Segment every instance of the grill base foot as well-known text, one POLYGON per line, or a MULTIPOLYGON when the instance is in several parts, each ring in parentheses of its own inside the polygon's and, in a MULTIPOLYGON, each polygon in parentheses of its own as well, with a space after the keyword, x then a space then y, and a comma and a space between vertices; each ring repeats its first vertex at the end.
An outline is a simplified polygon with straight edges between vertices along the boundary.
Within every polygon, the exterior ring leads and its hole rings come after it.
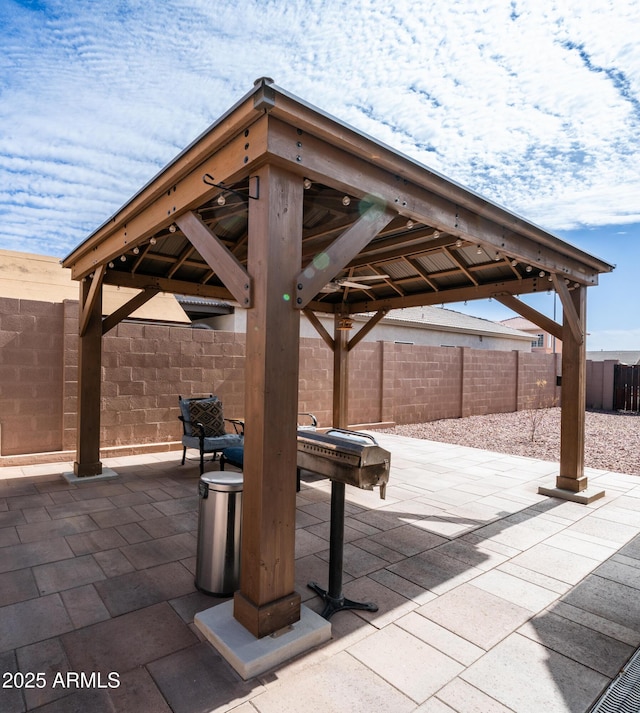
POLYGON ((341 595, 337 597, 330 596, 327 590, 321 587, 315 582, 309 582, 307 586, 317 594, 324 601, 325 606, 321 613, 322 617, 327 620, 336 612, 349 609, 356 610, 361 610, 374 612, 378 611, 378 606, 370 602, 358 602, 348 599, 341 595))

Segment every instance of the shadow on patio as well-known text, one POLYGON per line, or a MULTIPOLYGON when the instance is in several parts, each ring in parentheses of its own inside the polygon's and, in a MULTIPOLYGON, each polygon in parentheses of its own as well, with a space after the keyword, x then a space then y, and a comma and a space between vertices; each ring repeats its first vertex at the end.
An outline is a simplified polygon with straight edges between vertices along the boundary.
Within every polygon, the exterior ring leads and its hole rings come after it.
MULTIPOLYGON (((640 643, 640 546, 636 537, 640 531, 640 490, 631 477, 600 472, 589 475, 609 489, 606 498, 588 507, 539 497, 536 486, 548 480, 555 464, 380 434, 379 441, 392 452, 392 474, 385 502, 372 493, 348 488, 345 529, 344 593, 351 598, 377 602, 378 613, 344 611, 332 617, 333 641, 264 676, 243 682, 193 626, 193 614, 225 600, 205 596, 194 589, 198 469, 195 463, 179 466, 179 453, 112 459, 107 463, 121 475, 116 481, 71 486, 59 477, 64 465, 23 469, 41 476, 0 480, 0 658, 4 681, 18 686, 0 688, 0 708, 4 713, 37 710, 66 713, 73 710, 193 713, 236 709, 239 713, 320 709, 327 711, 537 711, 544 710, 585 712, 640 643), (29 686, 13 672, 43 674, 29 686), (76 688, 75 674, 96 675, 76 688)), ((327 585, 330 486, 327 480, 304 476, 298 503, 296 550, 297 587, 306 605, 318 611, 323 605, 305 585, 312 579, 327 585)))

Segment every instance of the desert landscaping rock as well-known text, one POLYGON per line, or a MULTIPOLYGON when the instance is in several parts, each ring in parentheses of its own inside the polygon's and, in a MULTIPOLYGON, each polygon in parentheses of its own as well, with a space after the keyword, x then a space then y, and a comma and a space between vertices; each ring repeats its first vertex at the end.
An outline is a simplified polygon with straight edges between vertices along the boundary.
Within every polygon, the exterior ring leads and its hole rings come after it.
MULTIPOLYGON (((385 431, 399 435, 472 447, 504 453, 552 461, 560 461, 560 428, 561 408, 539 410, 525 410, 517 412, 474 416, 415 424, 400 425, 385 431)), ((634 413, 587 411, 585 425, 585 466, 640 476, 640 415, 634 413)))

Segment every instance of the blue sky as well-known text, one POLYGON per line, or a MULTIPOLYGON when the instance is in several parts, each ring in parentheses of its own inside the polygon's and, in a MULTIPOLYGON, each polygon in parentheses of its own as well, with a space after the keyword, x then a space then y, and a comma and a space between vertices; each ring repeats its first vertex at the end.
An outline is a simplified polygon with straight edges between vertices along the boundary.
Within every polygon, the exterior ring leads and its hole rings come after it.
MULTIPOLYGON (((636 273, 640 262, 640 13, 637 0, 457 0, 384 0, 163 0, 0 0, 0 248, 64 257, 221 114, 250 89, 256 77, 271 75, 279 86, 617 267, 588 293, 588 349, 640 349, 640 314, 636 273)), ((481 302, 455 308, 495 320, 514 315, 496 303, 481 302)), ((545 314, 553 315, 553 296, 541 295, 527 299, 545 314)))

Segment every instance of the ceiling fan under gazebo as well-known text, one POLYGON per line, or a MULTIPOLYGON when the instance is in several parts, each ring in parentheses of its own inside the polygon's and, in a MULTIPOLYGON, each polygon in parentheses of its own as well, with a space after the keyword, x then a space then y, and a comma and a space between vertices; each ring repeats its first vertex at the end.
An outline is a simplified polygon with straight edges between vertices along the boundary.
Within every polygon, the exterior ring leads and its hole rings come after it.
POLYGON ((320 291, 324 293, 334 293, 346 288, 357 289, 361 290, 366 289, 367 285, 361 283, 365 283, 375 281, 383 281, 389 278, 389 275, 377 274, 378 275, 362 276, 355 276, 335 279, 326 284, 320 291))

